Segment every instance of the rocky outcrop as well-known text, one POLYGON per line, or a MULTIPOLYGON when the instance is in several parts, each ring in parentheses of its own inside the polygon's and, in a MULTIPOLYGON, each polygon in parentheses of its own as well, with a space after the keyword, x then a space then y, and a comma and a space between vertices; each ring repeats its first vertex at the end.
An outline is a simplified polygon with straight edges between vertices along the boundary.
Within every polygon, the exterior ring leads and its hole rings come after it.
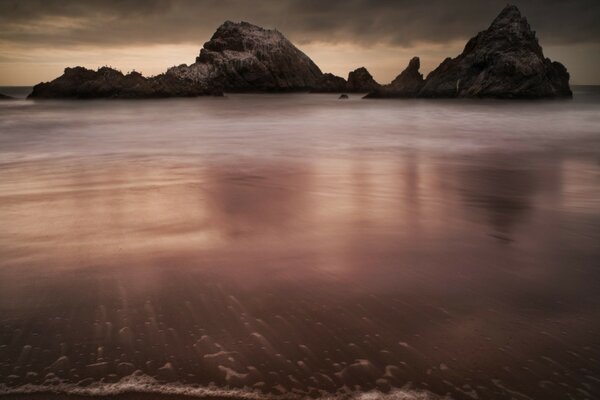
POLYGON ((0 94, 0 100, 9 100, 13 99, 12 97, 5 95, 1 93, 0 94))
POLYGON ((65 68, 63 75, 50 82, 42 83, 35 86, 28 98, 40 99, 47 98, 68 98, 77 99, 100 98, 147 98, 170 97, 187 97, 203 95, 218 95, 222 93, 219 87, 206 86, 193 82, 164 74, 149 78, 143 77, 139 72, 132 72, 126 75, 114 69, 104 66, 96 71, 81 67, 65 68))
POLYGON ((64 74, 53 81, 36 85, 28 98, 132 98, 179 97, 222 94, 224 90, 232 92, 248 92, 309 90, 315 87, 323 74, 313 61, 299 50, 278 31, 264 29, 246 22, 238 23, 227 21, 219 27, 211 39, 205 44, 194 64, 170 68, 166 73, 148 78, 134 72, 125 75, 114 69, 104 67, 95 71, 79 67, 65 69, 64 74))
POLYGON ((364 93, 379 89, 381 87, 374 79, 365 67, 361 67, 349 73, 347 81, 340 77, 329 73, 323 74, 312 89, 311 92, 318 93, 340 93, 345 92, 364 93))
POLYGON ((419 97, 482 97, 505 98, 528 98, 571 97, 572 93, 569 86, 569 74, 563 65, 545 58, 536 36, 516 6, 508 5, 499 14, 488 29, 479 33, 468 41, 461 55, 453 59, 448 58, 428 75, 424 86, 419 93, 419 97))
POLYGON ((423 87, 425 82, 422 75, 419 71, 420 65, 420 61, 419 57, 413 57, 410 61, 406 69, 402 72, 388 85, 383 86, 369 93, 365 98, 387 98, 396 97, 403 98, 416 97, 423 87))
POLYGON ((379 88, 380 84, 376 82, 372 76, 365 67, 361 67, 349 73, 347 83, 347 92, 370 92, 379 88))
POLYGON ((419 58, 413 58, 406 69, 389 85, 368 94, 366 98, 397 97, 480 97, 503 98, 542 98, 571 97, 572 93, 569 86, 569 74, 563 65, 545 58, 536 36, 516 6, 507 5, 495 19, 487 30, 481 32, 468 41, 462 53, 455 58, 447 58, 423 80, 419 71, 419 58))
POLYGON ((233 92, 279 92, 296 91, 369 93, 367 97, 466 97, 533 98, 568 97, 572 95, 569 85, 569 74, 563 65, 545 58, 535 34, 517 8, 509 5, 501 12, 488 29, 479 33, 467 43, 462 53, 455 58, 448 58, 424 79, 419 71, 419 58, 413 58, 407 67, 391 84, 381 87, 363 66, 349 73, 347 81, 332 74, 323 74, 313 61, 276 30, 264 29, 246 22, 236 23, 228 21, 221 25, 209 41, 205 43, 195 63, 171 68, 164 74, 147 78, 136 72, 125 74, 105 66, 95 71, 81 67, 67 68, 62 76, 52 81, 35 86, 29 98, 140 98, 211 95, 233 92))
POLYGON ((347 91, 347 81, 343 78, 330 73, 324 73, 311 90, 311 92, 316 93, 338 93, 347 91))
POLYGON ((219 27, 211 39, 205 43, 195 63, 189 66, 183 65, 169 69, 165 75, 189 80, 204 85, 220 85, 225 91, 234 92, 295 91, 314 89, 322 76, 322 72, 311 59, 298 49, 277 30, 264 29, 246 22, 236 23, 228 21, 219 27))

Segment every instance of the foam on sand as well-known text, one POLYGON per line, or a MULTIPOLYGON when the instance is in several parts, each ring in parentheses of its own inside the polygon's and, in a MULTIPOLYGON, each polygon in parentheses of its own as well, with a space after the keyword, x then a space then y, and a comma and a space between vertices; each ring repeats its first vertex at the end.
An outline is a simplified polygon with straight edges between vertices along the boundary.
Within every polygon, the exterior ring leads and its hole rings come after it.
MULTIPOLYGON (((100 397, 105 396, 113 396, 136 393, 145 394, 156 394, 175 397, 180 396, 203 398, 242 399, 253 400, 285 400, 299 399, 305 397, 299 394, 290 392, 280 395, 266 394, 248 388, 244 389, 229 389, 210 386, 188 385, 177 383, 162 383, 151 377, 137 371, 131 375, 123 378, 115 383, 106 383, 96 382, 84 387, 77 384, 58 381, 54 381, 39 385, 35 384, 28 384, 17 387, 10 387, 4 384, 0 384, 0 396, 15 395, 47 394, 50 396, 71 395, 100 397)), ((441 397, 428 392, 402 388, 393 390, 388 393, 382 393, 377 391, 357 392, 329 395, 322 395, 324 400, 348 399, 365 400, 435 400, 450 399, 446 397, 441 397)))

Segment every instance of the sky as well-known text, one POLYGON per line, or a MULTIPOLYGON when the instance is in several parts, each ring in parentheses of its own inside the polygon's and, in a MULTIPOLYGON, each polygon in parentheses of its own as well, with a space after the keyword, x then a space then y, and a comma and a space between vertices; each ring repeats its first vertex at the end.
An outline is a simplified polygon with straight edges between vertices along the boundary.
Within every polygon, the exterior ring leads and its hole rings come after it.
MULTIPOLYGON (((403 70, 412 56, 421 56, 421 71, 426 74, 447 57, 454 57, 460 53, 468 39, 487 27, 505 5, 506 1, 458 0, 151 0, 0 0, 0 86, 29 85, 51 80, 60 75, 65 67, 79 65, 94 69, 106 65, 128 72, 134 69, 146 75, 155 75, 174 65, 193 63, 204 42, 208 41, 218 26, 226 20, 250 22, 268 28, 276 28, 317 63, 323 71, 346 77, 350 70, 364 65, 380 83, 388 83, 403 70)), ((571 74, 571 84, 600 84, 600 0, 523 0, 515 2, 536 32, 546 56, 564 64, 571 74)))

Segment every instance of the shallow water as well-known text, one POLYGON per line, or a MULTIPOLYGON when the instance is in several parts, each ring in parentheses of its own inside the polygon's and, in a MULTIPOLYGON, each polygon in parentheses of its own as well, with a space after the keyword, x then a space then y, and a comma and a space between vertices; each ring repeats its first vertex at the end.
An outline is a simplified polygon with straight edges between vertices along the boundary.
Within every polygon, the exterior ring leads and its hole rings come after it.
POLYGON ((596 88, 578 87, 573 101, 531 102, 405 100, 338 100, 336 95, 232 95, 228 97, 145 101, 7 101, 0 106, 0 394, 39 391, 108 395, 131 391, 180 395, 242 397, 361 396, 391 391, 390 398, 423 398, 447 395, 454 399, 589 399, 600 397, 600 93, 596 88))

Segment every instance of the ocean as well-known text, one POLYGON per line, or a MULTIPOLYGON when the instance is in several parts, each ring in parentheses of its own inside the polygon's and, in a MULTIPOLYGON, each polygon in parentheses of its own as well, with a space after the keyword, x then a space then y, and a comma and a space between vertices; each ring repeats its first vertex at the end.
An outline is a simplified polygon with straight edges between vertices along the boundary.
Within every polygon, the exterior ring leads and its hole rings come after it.
POLYGON ((221 97, 151 100, 25 101, 29 88, 0 88, 19 99, 0 102, 0 397, 48 399, 95 395, 125 399, 185 398, 292 399, 309 397, 332 399, 591 399, 600 398, 600 87, 577 86, 572 100, 542 101, 451 100, 365 100, 354 94, 347 101, 330 94, 233 94, 221 97))

